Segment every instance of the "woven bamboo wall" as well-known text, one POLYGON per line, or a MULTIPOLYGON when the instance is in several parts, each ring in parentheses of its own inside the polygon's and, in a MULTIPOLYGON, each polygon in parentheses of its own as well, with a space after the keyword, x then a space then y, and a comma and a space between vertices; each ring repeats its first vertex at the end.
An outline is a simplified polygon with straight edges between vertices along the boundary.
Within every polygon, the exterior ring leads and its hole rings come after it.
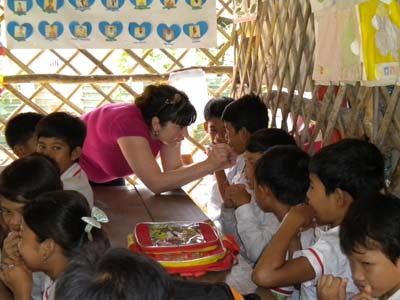
POLYGON ((326 145, 337 139, 339 133, 341 137, 365 137, 376 144, 385 153, 387 180, 393 191, 400 195, 400 166, 399 161, 400 139, 400 108, 398 104, 400 96, 400 86, 390 87, 367 87, 342 83, 336 86, 321 87, 315 84, 311 77, 313 66, 313 54, 315 46, 314 23, 309 0, 269 0, 260 2, 257 21, 241 24, 238 28, 234 41, 236 65, 234 69, 236 97, 249 92, 262 93, 265 102, 271 110, 272 126, 286 129, 293 132, 299 142, 311 153, 321 145, 326 145))

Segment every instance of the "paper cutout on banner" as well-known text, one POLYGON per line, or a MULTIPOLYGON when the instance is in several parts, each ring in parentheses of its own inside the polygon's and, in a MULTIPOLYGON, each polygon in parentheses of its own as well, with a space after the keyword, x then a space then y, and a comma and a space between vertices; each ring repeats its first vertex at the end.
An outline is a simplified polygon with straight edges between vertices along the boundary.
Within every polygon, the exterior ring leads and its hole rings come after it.
POLYGON ((33 4, 33 0, 8 0, 7 3, 8 7, 17 15, 24 15, 32 9, 33 4))
POLYGON ((38 29, 41 35, 45 38, 49 40, 54 40, 61 36, 63 33, 64 29, 62 23, 58 22, 54 22, 50 24, 50 23, 46 21, 43 21, 39 23, 38 29))
POLYGON ((157 28, 157 33, 159 37, 167 43, 170 44, 176 39, 178 38, 181 32, 181 28, 176 24, 169 26, 167 24, 161 23, 163 24, 159 24, 157 28))
POLYGON ((193 9, 195 10, 196 9, 202 9, 204 4, 206 3, 206 0, 185 0, 188 5, 193 9))
POLYGON ((110 23, 105 21, 99 23, 99 28, 100 32, 104 35, 106 41, 112 42, 116 41, 118 36, 122 33, 123 26, 121 22, 114 22, 110 23))
POLYGON ((234 0, 234 23, 239 23, 251 21, 256 20, 257 16, 258 6, 258 0, 234 0))
POLYGON ((382 84, 394 84, 398 79, 400 75, 400 6, 396 1, 392 1, 388 4, 381 0, 371 0, 359 5, 360 23, 362 36, 363 54, 365 70, 364 79, 370 81, 378 81, 382 84))
POLYGON ((135 9, 149 9, 151 4, 152 4, 153 0, 130 0, 135 9))
POLYGON ((315 57, 313 79, 322 84, 329 84, 330 82, 347 81, 361 81, 361 75, 360 42, 360 37, 358 28, 357 13, 356 7, 346 9, 334 10, 325 15, 315 14, 316 34, 316 40, 315 57))
POLYGON ((74 8, 78 10, 83 11, 90 9, 93 5, 95 1, 96 0, 69 0, 69 2, 74 8))
POLYGON ((124 0, 101 0, 101 2, 106 9, 110 11, 118 11, 124 4, 124 0))
POLYGON ((13 37, 16 41, 21 42, 26 40, 31 37, 31 36, 33 32, 33 28, 31 24, 27 23, 20 24, 16 22, 11 22, 7 24, 7 31, 9 35, 13 37))
POLYGON ((207 32, 208 30, 208 24, 204 21, 200 21, 200 22, 193 24, 195 23, 185 24, 183 26, 183 31, 185 34, 187 36, 193 40, 194 41, 200 40, 207 32))
POLYGON ((160 0, 161 4, 162 4, 164 9, 175 9, 177 7, 178 1, 179 0, 160 0))
POLYGON ((135 39, 139 41, 143 41, 150 35, 152 30, 152 26, 151 23, 147 22, 145 22, 141 24, 135 23, 137 22, 131 22, 133 23, 129 23, 129 29, 128 29, 131 36, 135 39))
POLYGON ((58 13, 58 10, 62 8, 64 4, 64 0, 36 0, 36 1, 38 5, 43 11, 44 12, 50 14, 54 14, 58 13))
POLYGON ((69 24, 69 29, 71 34, 74 38, 82 40, 87 39, 90 37, 92 30, 92 26, 90 22, 85 22, 81 23, 74 21, 69 24))

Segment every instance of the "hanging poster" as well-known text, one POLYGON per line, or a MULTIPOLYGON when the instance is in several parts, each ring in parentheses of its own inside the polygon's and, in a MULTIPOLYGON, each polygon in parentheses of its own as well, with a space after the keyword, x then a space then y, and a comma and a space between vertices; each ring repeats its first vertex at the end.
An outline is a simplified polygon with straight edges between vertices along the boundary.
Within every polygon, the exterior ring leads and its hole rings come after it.
POLYGON ((99 48, 113 49, 136 48, 183 48, 214 47, 216 43, 216 0, 5 0, 5 32, 8 48, 40 49, 99 48))
POLYGON ((313 79, 325 85, 334 82, 345 81, 349 82, 361 80, 362 70, 360 51, 360 44, 361 40, 359 32, 359 28, 357 18, 357 9, 354 5, 352 8, 340 9, 327 14, 315 14, 316 41, 313 79))
POLYGON ((400 4, 395 0, 371 0, 359 5, 360 22, 362 37, 363 54, 365 70, 364 79, 368 81, 377 81, 381 84, 394 84, 399 79, 400 73, 400 4))
POLYGON ((257 16, 258 6, 258 0, 234 0, 234 23, 241 23, 256 20, 257 16))

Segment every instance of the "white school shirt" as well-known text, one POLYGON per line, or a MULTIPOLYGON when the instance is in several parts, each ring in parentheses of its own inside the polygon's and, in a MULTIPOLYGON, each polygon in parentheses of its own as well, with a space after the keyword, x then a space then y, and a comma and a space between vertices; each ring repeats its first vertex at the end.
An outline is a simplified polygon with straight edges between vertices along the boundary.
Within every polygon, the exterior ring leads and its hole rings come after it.
POLYGON ((251 195, 251 199, 250 203, 244 204, 237 208, 235 212, 237 227, 237 231, 245 250, 246 255, 251 264, 254 264, 258 259, 265 247, 270 241, 280 226, 280 222, 273 213, 267 213, 261 210, 261 209, 256 202, 254 192, 252 191, 248 191, 251 195))
POLYGON ((46 275, 45 281, 44 284, 44 291, 42 300, 54 300, 55 298, 55 293, 56 281, 54 281, 49 277, 46 275))
POLYGON ((88 202, 91 208, 93 205, 93 192, 91 187, 89 183, 87 175, 78 163, 74 163, 61 175, 61 179, 63 183, 63 190, 72 190, 77 191, 84 195, 88 202))
POLYGON ((336 226, 323 233, 316 243, 312 247, 295 253, 294 257, 306 257, 315 271, 316 277, 309 281, 301 283, 301 300, 316 300, 317 298, 316 288, 318 280, 324 275, 332 275, 336 277, 347 278, 348 282, 346 292, 346 299, 349 299, 360 292, 356 286, 355 286, 353 281, 349 262, 347 258, 340 249, 339 233, 340 227, 336 226))
POLYGON ((388 300, 400 300, 400 290, 399 290, 395 292, 392 296, 387 299, 388 300))

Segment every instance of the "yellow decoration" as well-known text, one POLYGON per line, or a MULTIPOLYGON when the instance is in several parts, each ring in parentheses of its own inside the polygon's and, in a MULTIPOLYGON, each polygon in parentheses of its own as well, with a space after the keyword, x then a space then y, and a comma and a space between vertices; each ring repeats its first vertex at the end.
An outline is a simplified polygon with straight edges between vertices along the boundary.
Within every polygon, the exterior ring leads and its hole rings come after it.
POLYGON ((397 1, 370 0, 359 5, 360 22, 362 37, 363 58, 365 69, 364 79, 370 81, 384 81, 390 83, 394 83, 400 74, 400 6, 397 1))

